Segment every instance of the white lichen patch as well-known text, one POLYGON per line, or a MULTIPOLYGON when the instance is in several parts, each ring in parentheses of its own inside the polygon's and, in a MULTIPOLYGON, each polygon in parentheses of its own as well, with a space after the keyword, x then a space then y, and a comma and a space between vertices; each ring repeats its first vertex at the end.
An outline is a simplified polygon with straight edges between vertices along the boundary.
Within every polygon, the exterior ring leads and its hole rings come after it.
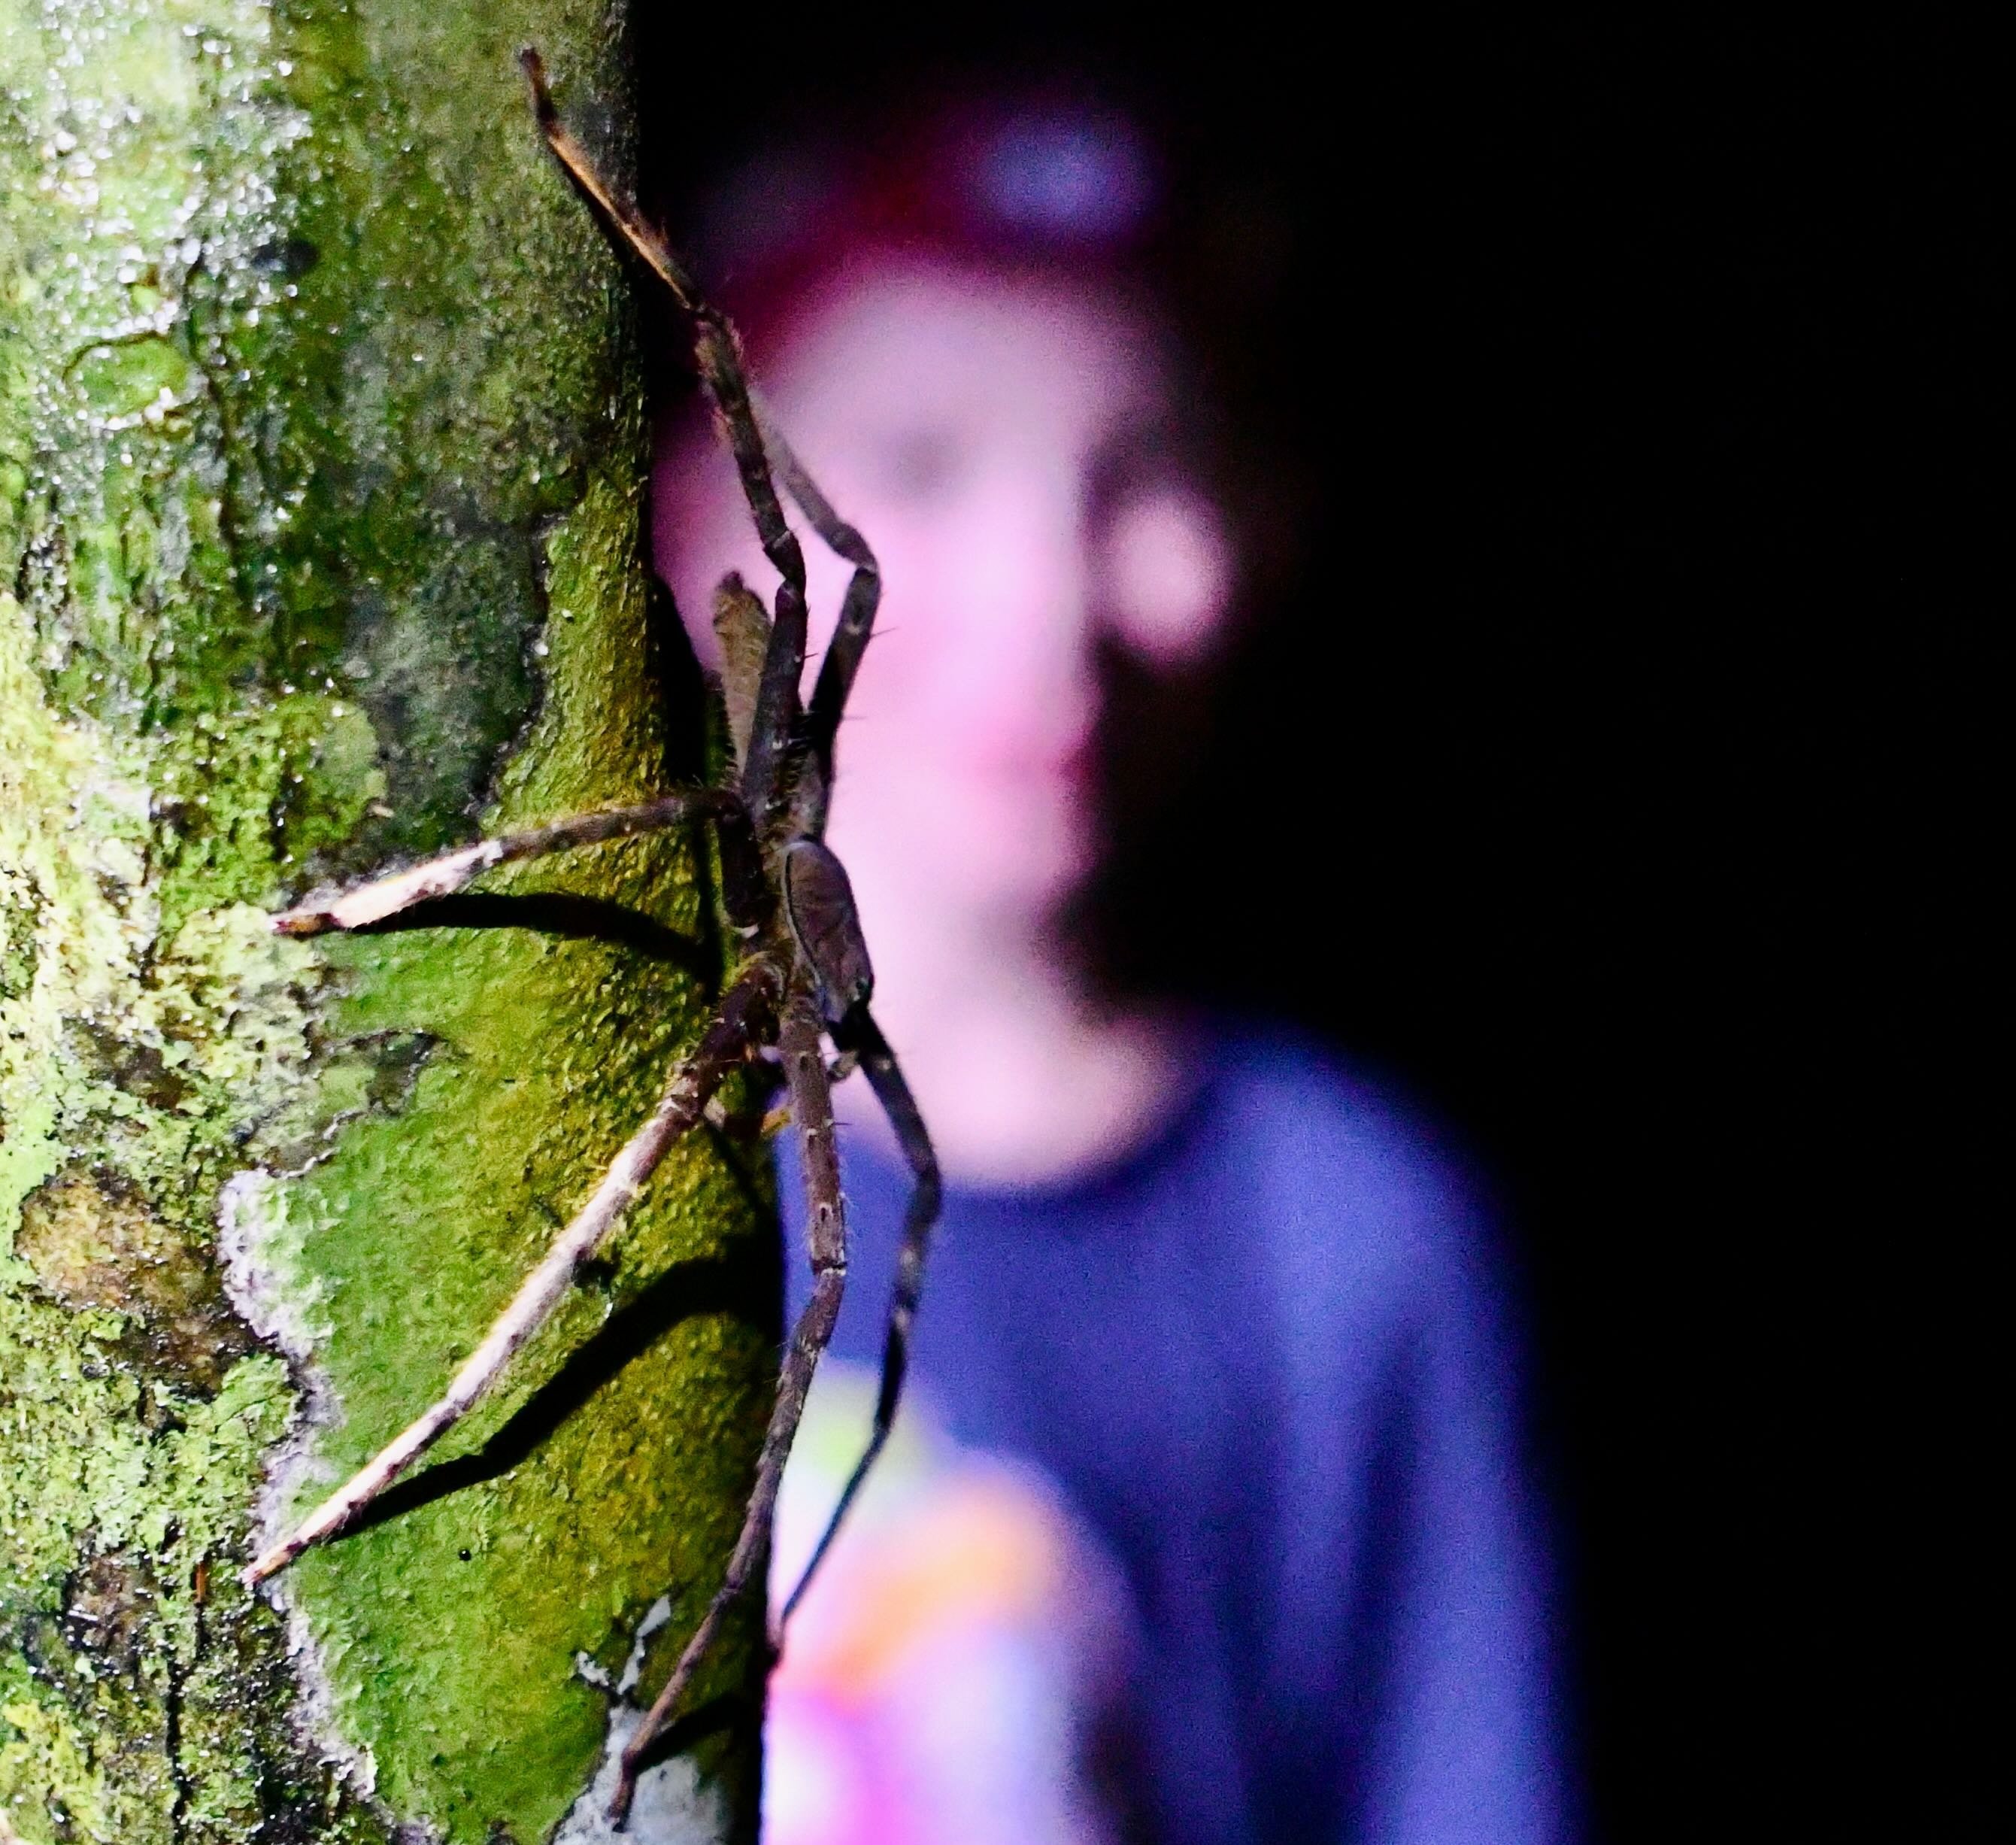
POLYGON ((621 1757, 643 1721, 644 1713, 631 1699, 639 1681, 650 1640, 671 1620, 671 1602, 661 1596, 639 1622, 623 1671, 614 1679, 585 1653, 577 1656, 576 1670, 581 1677, 610 1696, 609 1726, 595 1780, 570 1810, 550 1845, 639 1845, 642 1841, 722 1836, 727 1829, 725 1808, 718 1793, 703 1785, 689 1757, 675 1757, 650 1768, 639 1779, 627 1831, 618 1832, 607 1817, 620 1776, 621 1757))
MULTIPOLYGON (((614 260, 539 146, 510 52, 536 33, 585 96, 620 93, 621 38, 607 0, 524 0, 476 16, 412 5, 281 9, 265 0, 28 0, 0 8, 0 1811, 30 1844, 318 1839, 549 1841, 596 1764, 635 1731, 570 1673, 577 1647, 604 1657, 659 1586, 713 1569, 708 1532, 753 1455, 771 1357, 759 1331, 723 1315, 640 1354, 516 1465, 407 1508, 303 1563, 270 1600, 242 1587, 249 1548, 311 1484, 311 1454, 397 1417, 484 1318, 548 1205, 590 1182, 702 1002, 684 975, 596 942, 489 931, 446 946, 414 934, 319 948, 275 935, 270 919, 305 887, 459 844, 477 805, 545 815, 649 795, 664 765, 661 689, 647 678, 637 528, 646 444, 614 260), (553 600, 576 650, 535 648, 553 600)), ((747 1191, 703 1151, 628 1226, 639 1277, 753 1217, 747 1191)), ((668 841, 630 851, 598 893, 689 928, 700 897, 668 841)), ((638 1833, 693 1836, 700 1796, 677 1766, 654 1775, 638 1833)))
POLYGON ((276 92, 268 56, 274 14, 263 0, 221 0, 203 9, 45 0, 0 19, 0 1812, 33 1845, 61 1837, 138 1845, 257 1835, 266 1782, 283 1775, 274 1628, 232 1584, 263 1464, 299 1415, 285 1364, 228 1322, 209 1263, 217 1190, 261 1122, 307 1085, 315 960, 271 935, 272 809, 284 772, 312 751, 317 713, 286 712, 252 679, 181 664, 240 612, 225 571, 231 536, 264 529, 244 494, 224 532, 227 470, 216 427, 223 326, 279 300, 288 285, 268 257, 286 230, 275 176, 308 121, 276 92), (189 298, 200 279, 209 319, 195 326, 189 298))
POLYGON ((722 1837, 727 1831, 724 1800, 718 1789, 703 1784, 690 1757, 677 1757, 651 1768, 640 1778, 627 1829, 617 1831, 607 1814, 618 1782, 621 1753, 643 1721, 643 1713, 627 1704, 611 1708, 610 1728, 603 1758, 592 1784, 571 1809, 551 1845, 641 1845, 639 1842, 722 1837))
MULTIPOLYGON (((263 1168, 236 1174, 222 1189, 218 1220, 218 1246, 228 1295, 242 1318, 286 1355, 297 1387, 296 1407, 285 1438, 271 1449, 255 1511, 252 1549, 262 1549, 286 1526, 293 1506, 308 1485, 329 1478, 332 1470, 314 1454, 316 1433, 340 1420, 336 1399, 315 1353, 329 1329, 321 1309, 322 1286, 300 1259, 301 1229, 288 1219, 286 1187, 263 1168)), ((292 1712, 297 1732, 362 1798, 370 1799, 377 1787, 377 1765, 369 1749, 351 1740, 340 1717, 338 1693, 306 1614, 282 1579, 264 1592, 286 1615, 289 1656, 301 1695, 292 1712)))
POLYGON ((239 1315, 263 1338, 277 1346, 290 1361, 299 1393, 288 1436, 270 1459, 255 1529, 261 1536, 283 1523, 288 1508, 306 1483, 329 1471, 311 1459, 314 1431, 334 1425, 340 1419, 339 1408, 314 1353, 329 1329, 320 1308, 321 1285, 299 1261, 300 1231, 288 1221, 286 1190, 263 1168, 237 1173, 222 1189, 218 1223, 218 1248, 228 1297, 239 1315))

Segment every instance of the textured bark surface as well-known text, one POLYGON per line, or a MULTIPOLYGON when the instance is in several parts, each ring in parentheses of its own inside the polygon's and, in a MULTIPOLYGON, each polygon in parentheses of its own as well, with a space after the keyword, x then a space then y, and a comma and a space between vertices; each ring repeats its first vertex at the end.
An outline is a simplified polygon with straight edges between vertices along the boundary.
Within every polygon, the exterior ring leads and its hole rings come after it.
MULTIPOLYGON (((761 1174, 709 1141, 679 1148, 620 1231, 608 1264, 370 1528, 306 1556, 266 1599, 237 1586, 252 1547, 429 1401, 639 1119, 703 1016, 720 968, 690 841, 635 839, 495 874, 440 927, 309 944, 273 936, 267 914, 310 888, 491 830, 657 793, 698 755, 696 715, 669 702, 651 660, 639 539, 645 454, 626 279, 538 143, 513 54, 536 38, 579 126, 620 172, 629 115, 620 1, 0 0, 0 1840, 531 1841, 599 1836, 581 1793, 623 1730, 625 1663, 646 1701, 719 1577, 759 1443, 775 1357, 776 1247, 761 1174)), ((697 1743, 653 1773, 633 1838, 715 1840, 751 1825, 758 1679, 752 1620, 715 1662, 697 1743)))

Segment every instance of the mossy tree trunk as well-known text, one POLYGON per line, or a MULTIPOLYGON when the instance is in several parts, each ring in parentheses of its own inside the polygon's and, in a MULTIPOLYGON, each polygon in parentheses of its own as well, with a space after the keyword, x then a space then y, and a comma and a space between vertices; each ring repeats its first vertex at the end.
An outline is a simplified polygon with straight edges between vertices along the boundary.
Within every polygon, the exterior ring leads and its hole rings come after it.
MULTIPOLYGON (((620 0, 0 0, 0 1841, 509 1840, 599 1836, 589 1785, 718 1580, 761 1435, 776 1339, 775 1233, 754 1161, 697 1141, 678 1151, 621 1229, 610 1262, 375 1525, 305 1558, 265 1598, 238 1586, 253 1544, 424 1406, 643 1113, 717 987, 720 954, 691 841, 631 841, 501 873, 434 926, 314 945, 273 936, 268 913, 303 891, 513 823, 647 796, 698 762, 697 719, 655 668, 639 536, 646 456, 627 279, 540 146, 513 56, 538 41, 579 125, 621 171, 631 118, 620 0)), ((653 1772, 632 1837, 715 1840, 751 1829, 759 1683, 753 1617, 718 1659, 700 1742, 653 1772)))

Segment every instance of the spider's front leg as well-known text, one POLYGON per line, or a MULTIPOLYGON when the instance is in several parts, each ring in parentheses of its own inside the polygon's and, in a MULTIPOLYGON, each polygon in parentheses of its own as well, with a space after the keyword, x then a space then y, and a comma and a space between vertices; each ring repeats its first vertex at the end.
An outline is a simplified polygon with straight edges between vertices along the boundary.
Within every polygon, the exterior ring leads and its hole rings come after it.
POLYGON ((820 1022, 809 996, 800 991, 787 1001, 779 1041, 802 1151, 813 1288, 784 1354, 776 1402, 758 1459, 755 1483, 725 1577, 664 1688, 624 1752, 609 1816, 619 1825, 626 1819, 645 1761, 735 1602, 754 1581, 766 1552, 778 1491, 817 1363, 832 1337, 841 1306, 846 1269, 846 1236, 830 1087, 824 1063, 820 1022))
POLYGON ((859 529, 842 518, 794 452, 752 386, 749 394, 751 409, 787 492, 829 549, 853 567, 837 624, 815 681, 806 728, 805 746, 810 764, 809 802, 801 802, 801 825, 814 838, 823 835, 834 774, 833 749, 837 729, 858 669, 872 633, 882 588, 879 563, 859 529))
POLYGON ((423 903, 456 894, 481 874, 498 865, 660 830, 702 816, 716 820, 725 855, 739 864, 755 849, 746 811, 738 795, 726 788, 681 791, 646 802, 580 814, 486 839, 404 870, 358 885, 333 898, 304 903, 272 917, 272 926, 279 934, 298 936, 365 928, 423 903))
POLYGON ((630 249, 657 275, 694 322, 694 349, 700 372, 733 459, 760 544, 781 577, 776 616, 751 733, 753 745, 743 766, 742 789, 760 824, 767 816, 798 715, 798 686, 806 650, 806 581, 802 553, 783 515, 772 471, 827 547, 853 567, 836 628, 815 685, 803 743, 814 769, 801 826, 814 838, 823 831, 826 800, 832 786, 833 741, 855 674, 873 629, 882 586, 878 562, 862 534, 841 517, 795 454, 748 379, 738 342, 727 319, 706 301, 685 265, 632 202, 607 183, 558 114, 538 52, 528 45, 520 54, 542 131, 562 167, 630 249))
POLYGON ((558 113, 537 49, 527 45, 519 53, 538 124, 550 150, 579 189, 629 247, 664 283, 693 323, 695 357, 703 383, 715 409, 718 427, 736 463, 745 499, 760 545, 781 578, 741 777, 741 792, 759 829, 766 827, 786 784, 799 712, 799 686, 807 646, 806 568, 801 549, 783 514, 736 335, 726 317, 707 301, 685 266, 632 202, 608 184, 558 113))

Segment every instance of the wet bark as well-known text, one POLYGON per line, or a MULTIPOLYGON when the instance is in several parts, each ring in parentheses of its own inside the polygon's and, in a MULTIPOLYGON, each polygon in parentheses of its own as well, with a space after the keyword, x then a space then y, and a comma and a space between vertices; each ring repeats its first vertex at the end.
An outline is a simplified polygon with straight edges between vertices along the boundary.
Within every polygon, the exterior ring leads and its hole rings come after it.
MULTIPOLYGON (((598 1837, 586 1789, 704 1606, 732 1542, 767 1411, 776 1333, 776 1247, 765 1177, 748 1154, 698 1139, 678 1151, 627 1219, 606 1267, 369 1528, 308 1555, 266 1595, 237 1584, 255 1544, 425 1406, 641 1116, 718 988, 722 953, 693 840, 663 835, 502 870, 413 928, 308 943, 274 935, 269 913, 312 889, 504 827, 651 796, 699 767, 700 712, 660 656, 639 539, 646 457, 629 281, 540 146, 513 56, 537 39, 581 130, 620 173, 632 126, 621 1, 0 0, 0 1840, 467 1842, 598 1837)), ((716 1841, 751 1828, 759 1680, 754 1609, 700 1690, 700 1715, 646 1789, 633 1838, 716 1841)))

